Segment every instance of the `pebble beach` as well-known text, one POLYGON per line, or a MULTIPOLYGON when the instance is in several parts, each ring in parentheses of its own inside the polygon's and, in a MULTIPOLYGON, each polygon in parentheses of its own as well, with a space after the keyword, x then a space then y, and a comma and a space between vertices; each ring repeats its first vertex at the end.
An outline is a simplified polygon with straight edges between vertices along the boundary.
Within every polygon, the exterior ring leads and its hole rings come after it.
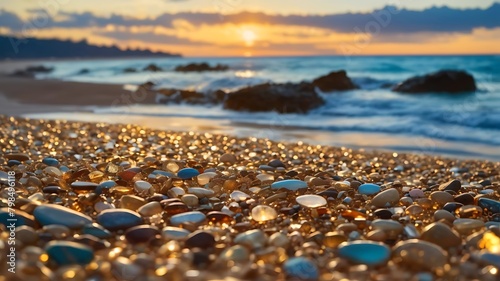
POLYGON ((176 281, 231 280, 378 280, 500 280, 500 163, 480 160, 457 160, 434 156, 358 150, 302 143, 279 142, 255 138, 242 138, 206 133, 161 131, 130 125, 43 120, 1 116, 0 124, 0 280, 169 280, 176 281))

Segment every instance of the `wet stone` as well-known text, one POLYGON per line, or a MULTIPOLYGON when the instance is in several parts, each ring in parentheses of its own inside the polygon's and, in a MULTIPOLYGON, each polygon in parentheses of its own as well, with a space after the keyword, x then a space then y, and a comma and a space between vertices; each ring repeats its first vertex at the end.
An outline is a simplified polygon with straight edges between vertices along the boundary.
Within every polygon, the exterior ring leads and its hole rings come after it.
POLYGON ((353 263, 358 264, 363 264, 371 266, 379 265, 384 264, 390 259, 391 251, 389 247, 382 243, 367 241, 354 241, 352 242, 347 242, 343 243, 339 246, 338 251, 339 256, 348 260, 353 263))
POLYGON ((267 239, 268 240, 266 235, 262 230, 258 229, 253 229, 255 230, 249 230, 245 232, 239 234, 235 237, 234 242, 235 243, 244 245, 252 249, 256 249, 264 247, 267 243, 267 239))
POLYGON ((433 202, 437 203, 437 204, 442 206, 449 202, 454 202, 454 197, 450 193, 443 191, 436 191, 431 193, 430 198, 433 202))
POLYGON ((46 244, 45 250, 50 258, 59 265, 67 265, 78 264, 85 265, 91 262, 94 258, 94 254, 92 248, 78 243, 66 241, 53 241, 46 244))
POLYGON ((283 268, 286 274, 290 278, 296 278, 300 280, 314 281, 319 279, 319 270, 314 262, 308 259, 303 257, 294 257, 289 259, 283 264, 283 268))
POLYGON ((273 183, 271 186, 272 189, 279 189, 283 188, 292 191, 296 191, 300 189, 303 189, 308 187, 306 182, 300 180, 296 180, 292 179, 290 180, 284 180, 273 183))
POLYGON ((142 206, 146 204, 146 202, 144 198, 134 195, 125 195, 121 197, 120 202, 121 207, 127 209, 132 210, 134 211, 138 209, 142 206))
POLYGON ((174 215, 170 218, 170 223, 175 226, 178 226, 187 223, 191 223, 196 225, 201 223, 206 220, 206 215, 201 212, 197 211, 193 211, 191 212, 187 212, 174 215))
POLYGON ((92 223, 92 219, 89 217, 81 213, 65 207, 51 204, 52 205, 41 205, 35 208, 33 214, 35 218, 40 224, 44 226, 53 224, 66 226, 71 229, 78 229, 83 227, 84 225, 92 223))
POLYGON ((209 183, 211 179, 215 177, 217 174, 214 172, 206 172, 197 176, 197 180, 199 184, 203 186, 209 183))
POLYGON ((366 195, 373 195, 378 193, 381 189, 382 188, 378 185, 370 183, 365 183, 367 184, 363 184, 358 187, 358 193, 366 195))
POLYGON ((327 203, 326 199, 320 196, 316 195, 301 195, 296 198, 296 202, 302 206, 308 208, 316 208, 321 207, 326 205, 327 203))
POLYGON ((199 230, 188 235, 188 236, 185 242, 186 247, 191 248, 199 248, 204 249, 211 248, 215 246, 215 240, 214 236, 210 233, 205 231, 201 231, 199 230))
POLYGON ((438 246, 432 243, 416 239, 409 239, 411 240, 402 241, 396 244, 393 250, 393 261, 411 269, 418 270, 433 270, 441 268, 447 263, 448 257, 446 252, 438 246))
POLYGON ((136 167, 132 167, 132 168, 127 169, 117 174, 120 178, 126 181, 131 181, 137 174, 141 172, 141 168, 136 167))
POLYGON ((424 193, 421 189, 413 189, 409 191, 409 193, 410 197, 415 198, 422 198, 426 197, 424 193))
POLYGON ((142 224, 142 219, 139 214, 130 210, 126 209, 110 209, 102 211, 97 217, 97 222, 105 228, 111 231, 124 230, 142 224))
POLYGON ((276 168, 281 167, 286 168, 285 164, 280 160, 279 159, 275 159, 271 161, 266 165, 276 168))
POLYGON ((395 239, 402 233, 404 228, 402 224, 396 221, 390 220, 381 219, 377 219, 373 221, 371 225, 372 229, 377 230, 381 230, 385 232, 389 240, 390 239, 395 239))
POLYGON ((243 201, 251 197, 247 194, 241 191, 237 190, 236 190, 232 192, 231 191, 230 198, 236 201, 243 201))
POLYGON ((482 197, 478 199, 478 203, 477 205, 482 208, 493 214, 495 214, 500 213, 500 202, 492 199, 482 197))
POLYGON ((483 228, 485 223, 481 220, 476 219, 460 218, 461 219, 456 219, 453 223, 453 228, 459 233, 463 235, 467 235, 479 230, 483 228))
POLYGON ((434 220, 437 221, 444 219, 445 220, 451 222, 453 222, 456 218, 452 213, 445 210, 437 210, 434 214, 434 220))
POLYGON ((181 202, 172 202, 174 203, 170 203, 164 207, 165 212, 170 215, 175 215, 184 213, 189 211, 189 207, 185 204, 181 202))
POLYGON ((208 213, 207 214, 207 220, 213 223, 229 223, 233 220, 231 216, 225 213, 218 211, 212 211, 208 213))
POLYGON ((157 235, 160 235, 160 231, 157 227, 148 225, 140 225, 128 229, 125 233, 125 238, 126 238, 128 242, 135 244, 141 243, 145 243, 149 241, 157 235))
POLYGON ((9 160, 7 163, 8 166, 11 167, 17 166, 22 164, 22 162, 17 160, 9 160))
POLYGON ((24 225, 23 226, 19 226, 15 228, 15 238, 19 241, 23 243, 23 245, 34 245, 38 240, 38 235, 35 229, 31 227, 24 225))
POLYGON ((327 189, 317 193, 317 195, 322 196, 326 198, 335 198, 337 197, 339 192, 335 189, 333 188, 329 188, 327 189))
POLYGON ((264 205, 258 205, 253 208, 251 212, 252 219, 258 222, 263 222, 276 219, 278 215, 275 209, 271 207, 264 205))
POLYGON ((388 209, 377 209, 374 213, 375 216, 381 219, 390 219, 393 215, 393 213, 388 209))
POLYGON ((190 187, 192 188, 188 188, 188 193, 196 195, 199 198, 209 198, 214 196, 215 194, 216 193, 212 190, 200 187, 190 187))
POLYGON ((382 208, 385 207, 390 207, 396 205, 400 198, 399 192, 394 188, 390 188, 379 193, 372 199, 371 203, 376 207, 382 208))
POLYGON ((200 174, 199 171, 193 168, 186 168, 182 169, 177 172, 177 176, 182 179, 190 179, 199 175, 200 174))
POLYGON ((199 205, 199 199, 196 195, 192 194, 186 194, 181 197, 182 202, 186 204, 188 206, 193 208, 199 205))
POLYGON ((166 239, 181 240, 182 240, 190 234, 191 233, 187 230, 182 228, 170 226, 168 226, 162 229, 162 234, 166 239))

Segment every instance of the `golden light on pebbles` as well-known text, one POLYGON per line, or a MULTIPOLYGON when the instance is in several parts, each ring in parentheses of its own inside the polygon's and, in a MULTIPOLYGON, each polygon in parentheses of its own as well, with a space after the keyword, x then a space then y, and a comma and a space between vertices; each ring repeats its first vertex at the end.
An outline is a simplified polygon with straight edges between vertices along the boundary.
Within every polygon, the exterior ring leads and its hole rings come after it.
POLYGON ((276 219, 278 215, 275 209, 271 207, 264 205, 259 205, 255 207, 254 207, 251 212, 252 219, 258 222, 264 222, 276 219))
POLYGON ((478 244, 479 248, 488 250, 490 252, 496 254, 500 254, 500 237, 499 237, 492 232, 490 231, 486 231, 488 232, 485 232, 482 238, 479 242, 478 244))

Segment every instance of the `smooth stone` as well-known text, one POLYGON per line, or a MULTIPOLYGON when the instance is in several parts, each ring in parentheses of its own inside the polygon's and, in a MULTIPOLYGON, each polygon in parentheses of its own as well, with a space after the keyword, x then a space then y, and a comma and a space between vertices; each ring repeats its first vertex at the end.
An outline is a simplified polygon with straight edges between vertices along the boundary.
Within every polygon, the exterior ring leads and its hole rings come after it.
POLYGON ((424 193, 421 189, 413 189, 409 191, 409 193, 410 197, 415 198, 424 198, 426 197, 424 193))
POLYGON ((430 242, 439 246, 446 250, 449 248, 454 247, 460 246, 462 242, 460 235, 456 231, 452 229, 447 225, 441 222, 437 222, 426 226, 421 234, 420 239, 430 242))
POLYGON ((128 168, 128 169, 118 173, 117 175, 122 179, 126 181, 131 181, 136 175, 142 171, 142 169, 138 167, 131 167, 133 168, 128 168))
POLYGON ((144 217, 150 217, 154 215, 160 214, 163 210, 163 209, 160 203, 156 201, 152 201, 140 207, 137 211, 138 213, 144 217))
POLYGON ((464 205, 473 205, 475 201, 474 198, 474 196, 469 193, 464 193, 459 195, 458 195, 454 197, 454 199, 455 201, 464 205))
POLYGON ((0 208, 0 224, 4 224, 7 228, 11 223, 15 223, 16 227, 20 226, 24 226, 24 225, 32 227, 36 227, 35 217, 23 211, 19 210, 5 207, 6 208, 0 208), (14 215, 15 216, 11 216, 11 211, 13 211, 14 215), (11 219, 14 220, 15 218, 15 221, 11 221, 11 219))
POLYGON ((59 225, 63 225, 71 229, 78 229, 83 227, 84 225, 92 223, 92 219, 88 216, 81 213, 65 207, 58 205, 43 205, 37 206, 33 212, 34 217, 42 226, 54 224, 59 225))
POLYGON ((458 193, 460 191, 461 187, 461 182, 458 180, 453 180, 446 183, 441 184, 438 189, 441 191, 452 190, 458 193))
POLYGON ((250 252, 247 248, 240 245, 236 245, 226 249, 219 255, 219 259, 221 259, 225 261, 226 262, 230 262, 243 263, 248 261, 250 257, 250 252))
POLYGON ((372 229, 377 230, 383 230, 386 234, 389 240, 390 239, 395 239, 403 232, 404 228, 402 224, 396 221, 387 219, 377 219, 373 221, 371 225, 372 229))
POLYGON ((309 281, 318 280, 320 275, 319 270, 314 262, 306 258, 302 257, 294 257, 289 259, 283 264, 283 268, 287 276, 291 278, 297 278, 300 280, 305 280, 309 281))
POLYGON ((292 191, 296 191, 300 189, 303 189, 308 187, 306 182, 299 180, 291 179, 289 180, 284 180, 276 182, 274 182, 271 186, 272 189, 279 189, 283 188, 292 191))
POLYGON ((358 193, 366 195, 373 195, 378 193, 381 189, 382 188, 378 185, 370 183, 365 183, 367 184, 363 184, 358 187, 358 193))
POLYGON ((290 241, 286 235, 280 232, 276 232, 270 236, 269 239, 269 244, 274 246, 277 247, 281 247, 285 248, 289 245, 290 241))
POLYGON ((200 174, 199 171, 193 168, 183 168, 177 172, 177 176, 182 179, 190 179, 199 175, 200 174))
POLYGON ((74 192, 75 191, 77 193, 83 193, 94 192, 98 185, 98 184, 91 182, 80 181, 76 181, 70 184, 74 192))
POLYGON ((175 175, 174 173, 161 170, 155 170, 149 174, 148 177, 149 178, 153 178, 164 177, 171 178, 175 177, 175 175))
POLYGON ((185 189, 183 189, 179 187, 172 187, 169 191, 173 193, 177 196, 181 196, 185 194, 186 194, 184 190, 185 189))
POLYGON ((264 174, 259 174, 255 177, 262 182, 272 181, 274 180, 274 176, 269 174, 266 174, 262 173, 264 174))
POLYGON ((15 228, 15 239, 21 242, 25 246, 30 245, 34 245, 38 240, 38 235, 35 229, 31 227, 24 225, 23 226, 19 226, 15 228))
POLYGON ((258 168, 259 170, 268 171, 270 172, 275 170, 276 168, 266 165, 260 165, 258 168))
POLYGON ((438 246, 432 243, 416 239, 409 239, 411 240, 402 241, 396 244, 393 250, 393 261, 397 263, 413 269, 421 271, 424 270, 433 270, 441 268, 447 264, 448 259, 447 252, 438 246))
POLYGON ((91 235, 98 238, 102 239, 106 239, 111 237, 112 236, 111 232, 110 232, 98 224, 97 223, 93 223, 91 224, 85 225, 82 229, 82 234, 86 234, 91 235))
POLYGON ((111 231, 123 230, 142 224, 142 220, 141 216, 137 213, 127 209, 108 209, 110 210, 105 210, 100 213, 97 217, 97 222, 105 228, 111 231))
POLYGON ((49 166, 45 168, 44 167, 43 172, 46 174, 53 177, 60 177, 64 174, 56 167, 49 166))
POLYGON ((385 264, 389 259, 391 254, 391 250, 389 247, 382 243, 367 241, 359 241, 347 242, 342 243, 339 247, 338 252, 339 256, 348 260, 353 263, 358 264, 364 264, 370 266, 385 264))
POLYGON ((24 153, 11 153, 9 154, 4 154, 4 157, 9 160, 25 161, 30 160, 30 156, 28 154, 24 153))
POLYGON ((92 248, 78 243, 66 241, 51 241, 46 245, 45 250, 50 258, 52 260, 56 262, 59 266, 66 265, 71 265, 76 264, 85 265, 90 263, 94 258, 94 254, 92 248))
POLYGON ((435 191, 430 194, 430 199, 434 202, 441 206, 442 206, 449 202, 454 202, 454 197, 450 193, 443 191, 435 191))
POLYGON ((8 160, 7 164, 10 168, 11 167, 17 166, 22 164, 22 162, 17 160, 8 160))
POLYGON ((278 159, 275 159, 271 161, 266 165, 276 168, 281 167, 286 168, 286 166, 282 161, 278 159))
POLYGON ((199 185, 203 186, 209 183, 211 179, 215 177, 218 174, 215 172, 205 172, 197 176, 197 180, 199 185))
POLYGON ((141 180, 139 180, 135 182, 134 185, 135 190, 140 193, 149 191, 152 187, 152 185, 148 182, 141 180))
POLYGON ((482 220, 475 219, 461 218, 460 219, 456 219, 453 223, 453 228, 459 233, 463 235, 467 235, 473 233, 471 232, 477 231, 483 228, 485 224, 482 220))
POLYGON ((477 205, 482 208, 485 209, 493 214, 495 214, 500 213, 500 202, 492 199, 482 197, 478 199, 478 203, 477 205))
POLYGON ((316 208, 321 207, 327 205, 327 203, 326 199, 318 195, 313 195, 307 194, 309 195, 303 195, 299 196, 296 198, 296 202, 302 206, 309 208, 316 208))
POLYGON ((144 198, 134 195, 123 195, 120 199, 120 204, 121 208, 123 208, 135 211, 141 207, 146 204, 146 200, 144 198))
POLYGON ((256 249, 264 247, 267 243, 268 240, 266 235, 262 230, 258 229, 253 229, 239 234, 235 237, 234 242, 235 243, 244 245, 252 249, 256 249))
POLYGON ((264 205, 257 205, 252 209, 251 213, 252 219, 258 222, 263 222, 276 219, 278 216, 278 214, 274 208, 264 205))
POLYGON ((227 163, 231 165, 232 165, 237 162, 237 159, 235 155, 234 154, 226 153, 220 156, 222 157, 219 158, 219 162, 223 163, 227 163))
POLYGON ((205 231, 199 230, 188 235, 188 236, 185 242, 185 246, 189 248, 197 248, 206 249, 214 247, 216 242, 214 236, 210 233, 205 231))
POLYGON ((127 241, 133 244, 144 243, 148 242, 149 241, 156 236, 160 234, 160 230, 155 226, 147 225, 140 225, 128 229, 125 233, 125 237, 127 241))
POLYGON ((95 193, 98 195, 102 194, 103 191, 109 191, 110 188, 117 186, 117 184, 116 182, 111 180, 107 180, 100 183, 98 185, 95 189, 94 192, 95 193))
POLYGON ((450 222, 453 222, 456 218, 453 214, 445 210, 437 210, 434 214, 434 220, 437 221, 444 219, 450 222))
POLYGON ((94 210, 98 213, 99 213, 105 210, 110 209, 114 209, 115 207, 114 205, 107 202, 99 201, 94 204, 94 210))
POLYGON ((241 191, 237 190, 235 190, 230 194, 230 198, 236 201, 243 201, 249 198, 251 196, 241 191))
POLYGON ((200 187, 191 187, 189 188, 188 189, 188 193, 196 195, 199 198, 209 198, 214 196, 215 194, 216 193, 212 190, 200 187))
POLYGON ((182 240, 187 237, 190 233, 188 230, 182 228, 176 227, 168 226, 162 229, 162 234, 166 239, 181 240, 182 240))
POLYGON ((206 220, 206 215, 201 212, 197 211, 190 211, 192 212, 187 212, 179 214, 173 215, 170 219, 170 223, 175 226, 178 226, 185 223, 191 223, 196 225, 201 223, 206 220))
POLYGON ((186 194, 181 197, 181 201, 185 203, 187 206, 191 207, 195 207, 199 205, 199 199, 196 195, 192 194, 186 194))
POLYGON ((42 160, 42 163, 49 166, 53 166, 55 167, 59 166, 59 161, 57 159, 49 157, 47 157, 42 160))
POLYGON ((111 272, 116 279, 112 279, 110 278, 106 280, 116 280, 131 281, 135 281, 144 280, 146 276, 142 276, 144 273, 144 269, 140 266, 134 263, 129 259, 122 256, 118 256, 112 263, 111 272))
POLYGON ((398 203, 400 198, 399 192, 394 188, 390 188, 379 193, 371 200, 372 205, 379 208, 391 207, 398 203))

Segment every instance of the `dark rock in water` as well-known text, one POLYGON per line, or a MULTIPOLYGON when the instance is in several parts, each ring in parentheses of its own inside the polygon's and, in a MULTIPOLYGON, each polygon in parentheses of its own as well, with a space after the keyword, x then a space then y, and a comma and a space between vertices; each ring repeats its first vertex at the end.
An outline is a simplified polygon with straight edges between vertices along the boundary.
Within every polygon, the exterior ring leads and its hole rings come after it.
POLYGON ((80 70, 77 74, 79 75, 86 74, 90 73, 90 70, 86 68, 84 68, 80 70))
POLYGON ((213 71, 224 71, 229 69, 229 66, 221 64, 217 64, 217 65, 213 67, 211 66, 207 63, 189 63, 191 64, 184 65, 180 65, 175 68, 175 71, 182 72, 192 72, 213 71))
POLYGON ((94 256, 93 250, 89 247, 75 242, 63 241, 53 241, 48 243, 45 249, 50 259, 57 263, 59 265, 67 265, 78 264, 85 265, 89 263, 93 260, 94 256))
POLYGON ((170 89, 160 89, 155 91, 165 96, 159 102, 169 103, 167 102, 179 103, 184 102, 192 104, 204 104, 209 102, 204 94, 193 91, 188 90, 170 89))
POLYGON ((225 91, 218 89, 220 90, 213 91, 215 92, 210 92, 207 94, 207 98, 211 101, 215 103, 222 103, 224 100, 227 94, 225 91))
POLYGON ((465 71, 455 70, 443 70, 422 76, 418 76, 410 78, 397 85, 392 90, 396 92, 415 93, 438 92, 458 93, 459 92, 472 92, 476 90, 476 84, 473 76, 465 71))
POLYGON ((252 86, 227 94, 223 104, 225 109, 259 112, 266 111, 277 111, 281 113, 305 113, 310 110, 322 105, 326 102, 315 92, 313 84, 303 82, 299 84, 288 83, 284 84, 272 84, 268 83, 252 86))
MULTIPOLYGON (((125 68, 123 71, 123 73, 133 73, 137 72, 137 69, 129 67, 130 68, 125 68)), ((152 70, 155 71, 160 71, 158 70, 152 70)), ((158 66, 157 69, 160 69, 158 66)))
POLYGON ((38 66, 30 66, 23 70, 18 70, 11 74, 11 76, 22 77, 26 77, 31 78, 35 76, 35 74, 40 73, 49 73, 53 71, 54 69, 55 68, 47 67, 46 67, 42 65, 38 66))
POLYGON ((148 71, 155 72, 162 71, 162 68, 154 64, 150 64, 144 68, 143 71, 148 71))
POLYGON ((349 90, 358 88, 351 80, 343 69, 339 71, 335 71, 328 74, 324 76, 317 78, 313 81, 314 86, 318 87, 321 91, 325 92, 349 90))

